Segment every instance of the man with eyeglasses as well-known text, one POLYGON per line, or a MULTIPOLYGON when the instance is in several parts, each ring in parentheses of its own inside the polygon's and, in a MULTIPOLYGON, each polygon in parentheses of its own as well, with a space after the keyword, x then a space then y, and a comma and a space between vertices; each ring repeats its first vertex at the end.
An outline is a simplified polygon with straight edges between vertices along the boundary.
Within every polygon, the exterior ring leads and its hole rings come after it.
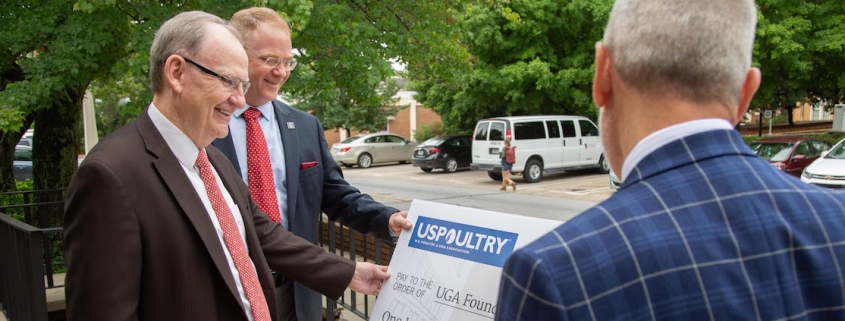
MULTIPOLYGON (((408 213, 379 203, 346 182, 337 163, 333 161, 319 120, 314 116, 291 107, 277 99, 280 89, 296 65, 292 55, 291 31, 285 20, 276 12, 268 8, 255 7, 239 11, 232 16, 231 23, 242 34, 249 59, 249 78, 252 85, 245 95, 246 107, 234 111, 230 125, 230 135, 213 143, 229 158, 249 186, 253 196, 261 208, 291 232, 314 243, 318 241, 318 226, 321 213, 362 233, 370 233, 389 241, 404 229, 410 229, 411 223, 405 219, 408 213)), ((280 276, 277 280, 278 304, 284 307, 295 305, 295 309, 280 309, 291 314, 281 316, 281 320, 322 320, 321 295, 299 284, 280 276)))
POLYGON ((387 276, 386 267, 342 258, 292 234, 259 210, 248 189, 225 156, 210 144, 214 139, 227 136, 231 113, 244 105, 244 94, 250 87, 247 70, 248 59, 238 32, 225 21, 208 13, 192 11, 179 14, 163 24, 154 38, 150 54, 151 79, 154 95, 152 104, 136 120, 105 138, 92 149, 75 174, 68 188, 63 233, 67 265, 66 292, 68 320, 228 320, 273 321, 285 307, 276 307, 272 269, 333 299, 339 298, 347 287, 357 292, 375 294, 387 276))

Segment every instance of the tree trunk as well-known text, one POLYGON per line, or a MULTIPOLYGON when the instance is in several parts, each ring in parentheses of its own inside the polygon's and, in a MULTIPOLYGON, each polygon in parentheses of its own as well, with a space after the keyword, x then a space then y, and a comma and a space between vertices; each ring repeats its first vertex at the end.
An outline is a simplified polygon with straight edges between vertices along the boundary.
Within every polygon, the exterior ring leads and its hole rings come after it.
MULTIPOLYGON (((87 86, 70 86, 65 89, 66 96, 61 97, 53 102, 53 106, 41 110, 36 113, 35 120, 37 127, 33 140, 38 143, 33 144, 33 168, 34 190, 42 190, 65 189, 78 166, 77 159, 81 149, 81 134, 79 124, 81 120, 81 109, 84 91, 87 86)), ((48 227, 61 226, 63 211, 63 205, 44 206, 46 220, 40 221, 48 227)), ((60 200, 55 196, 63 193, 40 193, 35 195, 36 202, 52 202, 60 200)))
POLYGON ((795 107, 788 107, 786 111, 787 113, 788 124, 791 128, 794 124, 794 115, 793 111, 795 107))
POLYGON ((32 124, 34 116, 30 113, 23 121, 23 126, 17 132, 0 132, 0 165, 0 188, 0 192, 12 192, 16 191, 16 181, 14 175, 14 170, 13 166, 15 147, 22 137, 25 132, 29 129, 32 124))

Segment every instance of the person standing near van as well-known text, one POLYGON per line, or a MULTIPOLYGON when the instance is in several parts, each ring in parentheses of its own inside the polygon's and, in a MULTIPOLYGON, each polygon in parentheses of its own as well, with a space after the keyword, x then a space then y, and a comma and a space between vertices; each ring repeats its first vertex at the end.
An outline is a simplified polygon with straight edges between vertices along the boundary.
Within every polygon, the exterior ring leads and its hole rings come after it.
POLYGON ((507 139, 503 141, 505 146, 500 154, 501 158, 502 172, 502 186, 499 190, 506 191, 507 185, 511 185, 515 192, 516 186, 516 182, 509 178, 510 172, 515 162, 515 147, 511 147, 510 141, 511 140, 507 139))

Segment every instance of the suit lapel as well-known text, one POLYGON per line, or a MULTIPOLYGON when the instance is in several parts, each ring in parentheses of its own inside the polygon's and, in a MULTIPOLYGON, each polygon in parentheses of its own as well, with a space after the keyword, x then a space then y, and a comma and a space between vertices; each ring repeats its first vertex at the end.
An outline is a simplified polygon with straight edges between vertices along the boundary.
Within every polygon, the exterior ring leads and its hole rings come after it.
POLYGON ((158 173, 197 232, 230 291, 235 298, 239 297, 233 276, 223 251, 223 247, 207 212, 195 189, 186 176, 179 162, 159 132, 155 127, 146 111, 138 118, 138 130, 149 152, 155 155, 157 159, 153 161, 153 166, 158 173))
POLYGON ((240 167, 233 141, 231 134, 231 130, 229 130, 227 136, 221 139, 215 139, 212 143, 212 145, 219 149, 230 161, 234 167, 235 171, 239 176, 243 177, 243 173, 240 172, 240 167))
POLYGON ((297 202, 299 171, 300 162, 299 155, 299 144, 298 133, 296 127, 297 125, 291 117, 289 107, 278 101, 273 101, 274 112, 279 127, 282 140, 286 166, 286 181, 285 185, 287 192, 287 209, 288 227, 293 230, 294 226, 291 222, 295 221, 295 217, 297 202))

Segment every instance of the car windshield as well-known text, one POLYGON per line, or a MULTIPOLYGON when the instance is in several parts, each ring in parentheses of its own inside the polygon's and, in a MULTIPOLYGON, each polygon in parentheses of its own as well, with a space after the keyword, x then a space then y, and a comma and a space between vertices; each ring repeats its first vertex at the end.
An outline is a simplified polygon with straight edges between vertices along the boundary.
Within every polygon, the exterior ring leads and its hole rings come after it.
POLYGON ((785 161, 789 156, 793 143, 777 142, 757 142, 750 145, 751 149, 760 157, 769 161, 776 162, 785 161))
POLYGON ((32 161, 32 154, 31 149, 27 147, 22 147, 24 148, 16 148, 15 151, 15 160, 18 161, 32 161))
POLYGON ((843 141, 829 151, 825 158, 841 159, 845 159, 845 141, 843 141))
POLYGON ((441 137, 433 137, 435 138, 431 138, 423 142, 420 146, 437 146, 441 144, 445 141, 445 138, 441 137))
POLYGON ((340 142, 342 143, 350 143, 362 137, 363 136, 357 135, 359 136, 353 136, 346 139, 342 141, 340 142))

